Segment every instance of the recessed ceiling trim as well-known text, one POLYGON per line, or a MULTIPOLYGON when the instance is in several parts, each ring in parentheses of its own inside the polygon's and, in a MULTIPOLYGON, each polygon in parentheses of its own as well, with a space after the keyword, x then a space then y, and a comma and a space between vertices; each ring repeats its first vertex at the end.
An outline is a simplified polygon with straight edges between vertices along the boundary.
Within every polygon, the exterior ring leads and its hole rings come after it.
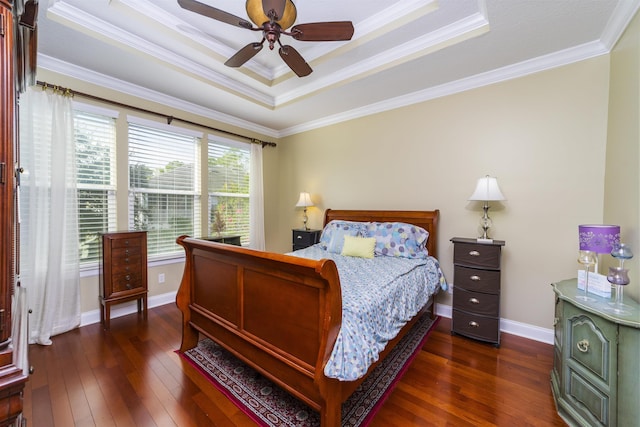
POLYGON ((257 103, 262 104, 270 108, 274 107, 274 98, 267 94, 224 75, 210 68, 203 66, 183 57, 178 57, 175 53, 161 47, 113 25, 97 18, 63 1, 59 1, 47 10, 51 18, 65 25, 69 23, 84 33, 96 35, 100 39, 111 44, 116 43, 126 47, 143 55, 151 57, 162 62, 166 65, 173 68, 180 67, 194 76, 209 82, 218 87, 229 92, 233 92, 257 103))
POLYGON ((489 24, 484 14, 477 13, 398 46, 392 48, 347 67, 335 71, 295 90, 280 94, 275 96, 275 102, 276 108, 293 101, 324 89, 371 75, 397 65, 417 58, 483 34, 489 31, 489 24))
POLYGON ((37 55, 38 67, 98 86, 106 88, 148 101, 153 102, 213 120, 270 137, 277 138, 278 134, 275 130, 219 111, 210 109, 155 91, 108 76, 40 54, 37 55))
POLYGON ((517 78, 566 65, 609 53, 605 45, 597 41, 518 63, 431 88, 379 102, 313 121, 281 130, 278 134, 279 138, 304 132, 350 120, 367 116, 451 95, 473 89, 517 78))
MULTIPOLYGON (((361 21, 354 21, 354 34, 351 40, 347 42, 319 43, 305 52, 305 59, 310 63, 318 59, 332 54, 339 50, 343 54, 345 49, 349 50, 355 46, 363 44, 374 38, 380 37, 408 22, 417 19, 426 14, 437 10, 438 5, 436 0, 402 0, 397 2, 393 3, 387 8, 361 21)), ((284 64, 283 64, 274 69, 274 80, 291 73, 290 69, 284 64)))
MULTIPOLYGON (((213 36, 179 19, 174 15, 168 13, 147 0, 121 0, 119 1, 138 13, 151 19, 170 30, 176 30, 183 34, 197 37, 197 42, 224 58, 228 58, 235 54, 236 50, 221 42, 213 36)), ((244 66, 269 82, 274 79, 274 73, 268 68, 255 61, 251 61, 244 66)))

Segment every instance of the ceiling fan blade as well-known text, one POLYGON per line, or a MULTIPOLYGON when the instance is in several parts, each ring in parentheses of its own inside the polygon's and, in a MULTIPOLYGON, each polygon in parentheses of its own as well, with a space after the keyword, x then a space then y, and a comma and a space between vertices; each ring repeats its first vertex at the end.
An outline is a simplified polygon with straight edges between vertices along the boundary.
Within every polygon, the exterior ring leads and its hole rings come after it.
POLYGON ((225 62, 225 65, 231 67, 240 67, 246 62, 258 53, 263 47, 262 43, 255 42, 247 45, 241 49, 235 54, 225 62))
POLYGON ((219 21, 232 25, 244 28, 251 29, 253 25, 248 21, 236 16, 213 7, 194 0, 178 0, 178 3, 182 8, 219 21))
POLYGON ((349 40, 353 37, 354 29, 352 22, 348 21, 337 21, 335 22, 327 22, 300 24, 291 28, 291 35, 294 39, 304 41, 334 41, 349 40))
POLYGON ((283 17, 286 3, 286 0, 262 0, 263 10, 265 15, 269 17, 269 11, 273 9, 275 16, 273 17, 274 21, 278 21, 283 17))
POLYGON ((284 61, 299 77, 303 77, 309 75, 313 71, 301 55, 291 46, 287 45, 282 45, 279 50, 279 54, 284 61))

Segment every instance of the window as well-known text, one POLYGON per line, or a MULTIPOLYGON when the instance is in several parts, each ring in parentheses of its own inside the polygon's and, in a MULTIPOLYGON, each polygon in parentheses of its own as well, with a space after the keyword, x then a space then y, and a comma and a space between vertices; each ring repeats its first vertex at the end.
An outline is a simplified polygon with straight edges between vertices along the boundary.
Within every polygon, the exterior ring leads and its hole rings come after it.
POLYGON ((180 235, 200 236, 200 186, 199 139, 197 133, 171 127, 130 117, 128 138, 129 142, 129 225, 131 230, 147 230, 148 255, 171 257, 184 254, 183 250, 175 242, 180 235))
POLYGON ((249 207, 250 145, 231 141, 219 139, 209 140, 208 149, 208 173, 209 207, 208 229, 211 235, 216 235, 216 223, 224 223, 223 234, 232 235, 240 235, 242 244, 245 245, 249 244, 249 232, 250 226, 249 207))
POLYGON ((74 104, 74 134, 76 150, 77 194, 80 263, 87 266, 98 261, 100 255, 101 233, 116 230, 116 206, 115 202, 116 180, 116 159, 115 155, 116 147, 115 120, 116 114, 98 110, 89 106, 74 104))

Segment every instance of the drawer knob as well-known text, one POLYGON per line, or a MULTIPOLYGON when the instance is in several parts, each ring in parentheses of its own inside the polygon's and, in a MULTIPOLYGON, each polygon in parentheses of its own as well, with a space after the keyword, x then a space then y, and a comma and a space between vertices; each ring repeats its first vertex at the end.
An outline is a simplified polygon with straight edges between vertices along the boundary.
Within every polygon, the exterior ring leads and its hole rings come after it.
POLYGON ((585 339, 582 340, 578 342, 577 343, 577 347, 579 351, 583 353, 587 353, 589 349, 589 341, 585 339))
POLYGON ((128 282, 129 281, 131 277, 129 276, 131 275, 126 275, 125 278, 128 282))
POLYGON ((471 256, 476 256, 474 257, 480 256, 480 252, 476 250, 473 250, 469 252, 470 257, 471 256))
POLYGON ((473 297, 469 299, 469 302, 473 304, 479 304, 480 302, 477 298, 473 297))
POLYGON ((302 235, 298 235, 297 238, 297 239, 301 239, 304 237, 302 235))
POLYGON ((480 326, 479 323, 478 323, 474 321, 471 321, 467 324, 471 327, 472 327, 476 328, 480 326))
POLYGON ((470 280, 475 281, 479 281, 481 280, 480 276, 475 275, 471 275, 473 276, 470 276, 470 280))
POLYGON ((127 248, 125 251, 125 255, 129 256, 127 255, 129 255, 129 251, 127 248))

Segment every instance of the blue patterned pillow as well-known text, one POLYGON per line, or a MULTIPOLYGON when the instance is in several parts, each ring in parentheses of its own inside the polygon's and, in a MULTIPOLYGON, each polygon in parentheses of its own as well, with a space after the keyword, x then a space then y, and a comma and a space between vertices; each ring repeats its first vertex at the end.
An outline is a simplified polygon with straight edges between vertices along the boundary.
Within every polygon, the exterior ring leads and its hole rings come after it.
POLYGON ((375 254, 378 256, 387 256, 411 258, 425 258, 429 255, 426 245, 429 235, 427 231, 420 227, 410 224, 398 222, 373 222, 369 224, 366 236, 376 238, 375 254))
POLYGON ((343 248, 344 240, 344 235, 353 236, 364 237, 367 231, 367 227, 368 223, 350 221, 334 220, 327 224, 323 230, 320 240, 320 244, 322 248, 330 252, 340 254, 343 248))

